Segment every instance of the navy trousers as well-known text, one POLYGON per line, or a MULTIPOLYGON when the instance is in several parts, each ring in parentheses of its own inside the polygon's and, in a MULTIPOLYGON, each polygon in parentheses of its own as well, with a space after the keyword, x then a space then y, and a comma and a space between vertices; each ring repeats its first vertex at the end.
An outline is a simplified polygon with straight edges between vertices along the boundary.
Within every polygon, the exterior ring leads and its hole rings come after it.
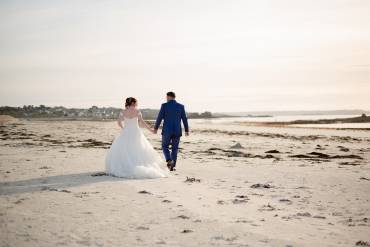
POLYGON ((173 161, 175 167, 176 165, 177 157, 179 144, 180 140, 180 136, 162 134, 162 148, 165 158, 167 162, 171 160, 173 161), (171 151, 170 151, 169 147, 171 144, 171 151))

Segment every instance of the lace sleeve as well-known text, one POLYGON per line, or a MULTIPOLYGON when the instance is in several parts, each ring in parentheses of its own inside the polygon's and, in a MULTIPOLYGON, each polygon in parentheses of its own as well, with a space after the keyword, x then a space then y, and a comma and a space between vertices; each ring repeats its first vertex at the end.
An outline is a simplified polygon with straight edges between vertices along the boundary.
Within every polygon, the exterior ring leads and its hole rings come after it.
POLYGON ((117 121, 118 125, 122 128, 123 128, 123 124, 122 123, 124 119, 124 116, 123 111, 121 111, 118 116, 117 121))
POLYGON ((138 118, 140 127, 143 127, 151 131, 152 131, 150 126, 144 121, 142 114, 139 110, 138 112, 138 118))
POLYGON ((118 118, 120 121, 123 121, 124 117, 124 113, 123 110, 119 113, 118 118))
POLYGON ((143 123, 144 121, 142 114, 139 110, 137 114, 139 122, 139 123, 143 123))

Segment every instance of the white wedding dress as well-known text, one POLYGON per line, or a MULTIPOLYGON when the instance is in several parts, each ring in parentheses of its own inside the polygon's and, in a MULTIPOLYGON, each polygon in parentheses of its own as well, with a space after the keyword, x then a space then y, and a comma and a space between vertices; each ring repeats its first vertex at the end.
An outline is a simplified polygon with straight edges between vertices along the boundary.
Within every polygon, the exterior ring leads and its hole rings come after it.
POLYGON ((120 133, 113 142, 106 156, 106 173, 113 176, 128 178, 157 178, 166 177, 168 174, 168 170, 161 167, 164 162, 144 135, 139 126, 138 117, 131 118, 123 117, 124 122, 124 126, 120 133))

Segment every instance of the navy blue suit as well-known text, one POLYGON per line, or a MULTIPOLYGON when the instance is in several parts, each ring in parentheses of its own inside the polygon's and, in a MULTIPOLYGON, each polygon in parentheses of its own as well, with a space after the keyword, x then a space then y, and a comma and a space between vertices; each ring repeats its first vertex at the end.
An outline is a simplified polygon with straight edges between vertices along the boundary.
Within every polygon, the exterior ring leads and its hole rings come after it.
POLYGON ((156 121, 154 129, 158 129, 161 124, 162 120, 164 120, 162 131, 162 148, 165 158, 167 162, 171 160, 174 162, 174 166, 176 165, 178 149, 179 144, 182 133, 181 121, 182 121, 185 129, 185 132, 189 132, 188 122, 184 106, 178 103, 174 100, 171 100, 166 103, 162 104, 161 108, 156 121), (171 152, 169 151, 169 147, 170 143, 172 148, 171 152))

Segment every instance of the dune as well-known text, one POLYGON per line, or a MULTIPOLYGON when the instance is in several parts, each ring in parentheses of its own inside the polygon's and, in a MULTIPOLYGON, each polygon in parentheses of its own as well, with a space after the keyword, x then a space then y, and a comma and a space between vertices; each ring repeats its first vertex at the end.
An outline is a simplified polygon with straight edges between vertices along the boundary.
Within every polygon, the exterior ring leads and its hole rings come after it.
POLYGON ((13 116, 5 115, 0 115, 0 124, 2 124, 8 122, 12 122, 17 121, 17 118, 11 117, 13 116))

